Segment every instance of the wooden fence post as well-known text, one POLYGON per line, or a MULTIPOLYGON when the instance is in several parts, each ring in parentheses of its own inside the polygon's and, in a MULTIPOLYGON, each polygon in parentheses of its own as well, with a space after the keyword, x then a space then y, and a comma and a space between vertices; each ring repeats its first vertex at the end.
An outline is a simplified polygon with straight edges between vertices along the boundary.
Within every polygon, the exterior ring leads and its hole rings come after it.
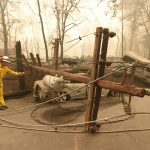
POLYGON ((24 54, 22 54, 22 58, 25 65, 30 72, 31 70, 31 69, 27 59, 24 54))
POLYGON ((33 53, 30 53, 30 56, 33 64, 36 65, 36 63, 37 65, 36 60, 34 56, 33 53))
POLYGON ((39 55, 40 54, 36 54, 37 61, 39 66, 41 67, 41 61, 39 55))
MULTIPOLYGON (((19 41, 15 43, 17 44, 15 45, 16 49, 16 59, 17 71, 19 72, 23 72, 24 71, 23 66, 22 59, 21 46, 21 42, 19 41)), ((25 78, 24 77, 20 77, 19 81, 20 87, 21 90, 25 89, 25 78)))

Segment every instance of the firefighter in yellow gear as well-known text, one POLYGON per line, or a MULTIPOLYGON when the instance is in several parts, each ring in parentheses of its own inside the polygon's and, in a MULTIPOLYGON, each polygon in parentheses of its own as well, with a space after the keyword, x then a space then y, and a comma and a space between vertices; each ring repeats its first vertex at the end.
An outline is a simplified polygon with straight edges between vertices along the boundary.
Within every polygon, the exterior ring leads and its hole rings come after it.
POLYGON ((19 77, 24 75, 24 72, 16 72, 8 68, 7 65, 10 63, 9 58, 8 56, 4 56, 0 58, 0 109, 3 109, 8 108, 4 101, 3 94, 3 78, 8 74, 12 75, 13 76, 19 77))

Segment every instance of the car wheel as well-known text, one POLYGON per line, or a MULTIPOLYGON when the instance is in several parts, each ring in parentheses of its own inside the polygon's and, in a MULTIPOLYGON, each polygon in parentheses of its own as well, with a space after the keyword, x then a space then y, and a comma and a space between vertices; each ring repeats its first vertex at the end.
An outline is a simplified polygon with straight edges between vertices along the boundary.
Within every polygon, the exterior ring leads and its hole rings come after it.
POLYGON ((70 94, 65 94, 68 92, 60 92, 56 95, 59 97, 57 101, 57 102, 61 102, 61 103, 71 100, 71 98, 70 94))
POLYGON ((42 94, 40 86, 37 85, 36 87, 34 99, 36 102, 41 102, 42 101, 41 96, 42 94))

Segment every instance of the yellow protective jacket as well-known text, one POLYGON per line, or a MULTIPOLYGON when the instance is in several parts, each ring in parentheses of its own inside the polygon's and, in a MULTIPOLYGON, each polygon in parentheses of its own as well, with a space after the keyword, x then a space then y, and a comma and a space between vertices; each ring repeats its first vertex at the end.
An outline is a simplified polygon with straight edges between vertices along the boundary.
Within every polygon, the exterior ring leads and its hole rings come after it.
POLYGON ((3 68, 0 63, 0 106, 6 105, 5 104, 3 96, 3 78, 8 74, 15 76, 18 76, 20 74, 12 70, 5 66, 3 68))

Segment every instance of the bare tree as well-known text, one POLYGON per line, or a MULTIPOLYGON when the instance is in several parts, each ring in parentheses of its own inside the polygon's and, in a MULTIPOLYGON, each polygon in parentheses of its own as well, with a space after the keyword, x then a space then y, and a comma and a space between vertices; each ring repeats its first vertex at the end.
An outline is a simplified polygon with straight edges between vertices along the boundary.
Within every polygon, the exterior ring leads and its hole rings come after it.
POLYGON ((55 3, 54 12, 57 22, 57 35, 60 41, 60 48, 61 52, 60 56, 61 60, 63 60, 64 44, 65 34, 75 26, 78 24, 72 23, 71 23, 67 25, 67 21, 69 20, 69 16, 71 19, 73 12, 78 11, 78 7, 80 0, 55 0, 55 3))
POLYGON ((45 47, 46 55, 46 60, 48 63, 48 50, 46 38, 44 28, 43 21, 41 13, 40 1, 38 0, 37 0, 38 8, 40 21, 41 25, 43 38, 45 47))
POLYGON ((145 58, 146 58, 150 59, 150 46, 149 42, 150 36, 150 0, 131 0, 133 1, 128 0, 124 2, 125 15, 124 18, 130 25, 130 38, 127 39, 129 44, 129 50, 132 50, 136 52, 137 53, 139 52, 143 54, 145 58), (141 46, 142 48, 142 53, 141 50, 141 46), (133 50, 134 49, 136 50, 133 50))
POLYGON ((2 29, 4 44, 4 55, 8 55, 8 37, 7 34, 8 36, 7 30, 7 26, 6 28, 7 24, 6 23, 5 12, 8 2, 8 0, 1 0, 0 3, 0 7, 1 17, 2 29))
POLYGON ((2 28, 1 33, 3 37, 2 38, 2 39, 4 43, 3 46, 4 44, 4 55, 8 55, 8 48, 9 40, 11 37, 10 30, 14 24, 15 23, 15 19, 12 19, 13 16, 11 14, 11 17, 8 16, 10 16, 9 9, 10 11, 11 7, 15 7, 13 6, 17 4, 13 1, 7 0, 0 0, 0 12, 1 26, 2 28))

